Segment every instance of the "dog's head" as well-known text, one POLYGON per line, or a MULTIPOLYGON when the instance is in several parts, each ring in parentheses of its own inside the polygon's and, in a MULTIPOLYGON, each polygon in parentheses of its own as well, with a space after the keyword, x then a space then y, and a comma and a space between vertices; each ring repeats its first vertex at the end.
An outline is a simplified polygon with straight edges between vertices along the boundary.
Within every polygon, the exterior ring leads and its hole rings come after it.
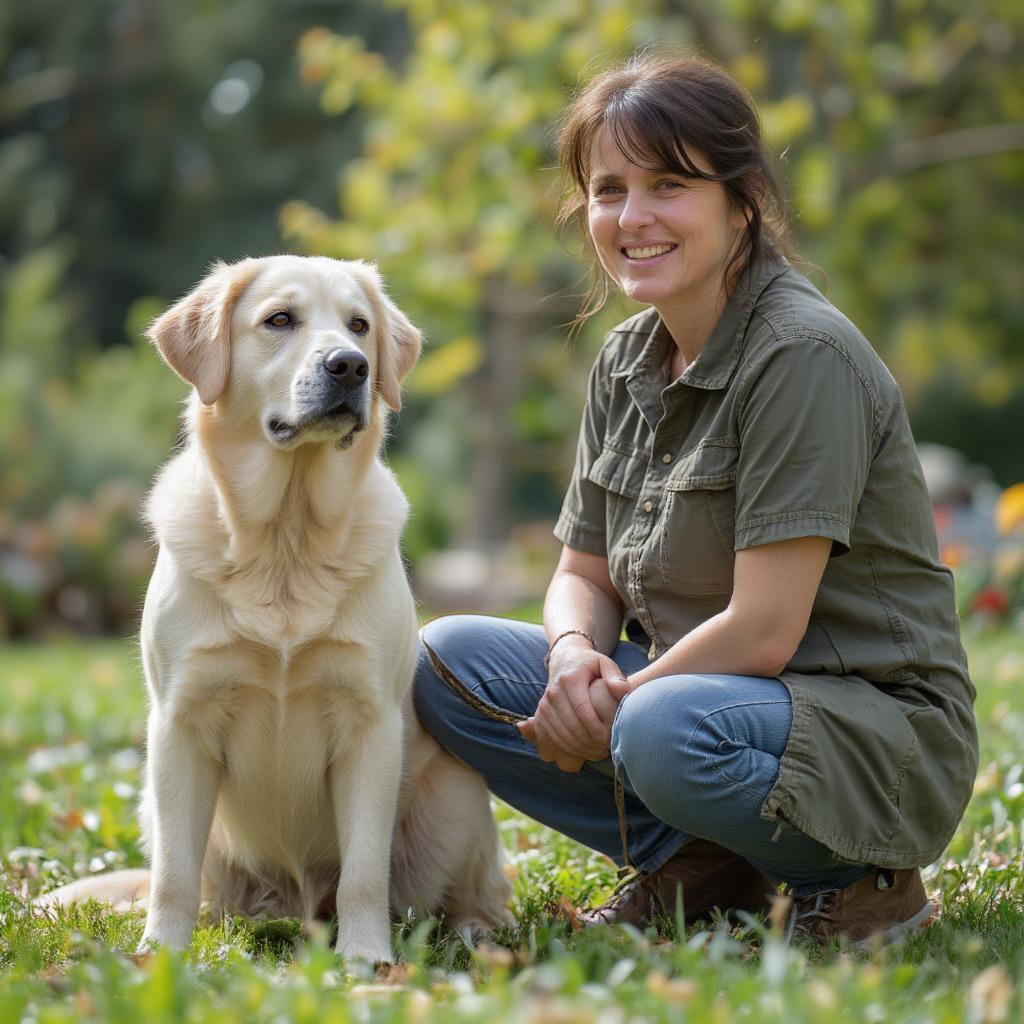
POLYGON ((159 317, 150 327, 149 336, 170 366, 195 388, 203 405, 219 404, 236 417, 248 413, 259 416, 259 427, 271 444, 286 450, 308 441, 334 440, 345 445, 370 421, 378 397, 396 411, 401 408, 400 385, 420 354, 420 333, 386 295, 375 267, 361 261, 344 261, 321 257, 276 256, 215 265, 199 285, 159 317))

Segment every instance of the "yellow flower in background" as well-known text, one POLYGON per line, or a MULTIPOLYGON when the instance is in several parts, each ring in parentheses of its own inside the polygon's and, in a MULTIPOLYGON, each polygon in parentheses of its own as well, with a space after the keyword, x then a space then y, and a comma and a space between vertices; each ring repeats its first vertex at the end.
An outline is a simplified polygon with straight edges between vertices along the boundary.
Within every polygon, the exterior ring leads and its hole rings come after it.
POLYGON ((1024 483, 1017 483, 1003 491, 997 502, 995 510, 995 521, 997 528, 1002 535, 1006 536, 1015 531, 1019 530, 1024 531, 1024 483))
POLYGON ((997 580, 1010 581, 1019 576, 1024 577, 1024 546, 1020 545, 1004 546, 994 554, 992 563, 995 576, 997 580))

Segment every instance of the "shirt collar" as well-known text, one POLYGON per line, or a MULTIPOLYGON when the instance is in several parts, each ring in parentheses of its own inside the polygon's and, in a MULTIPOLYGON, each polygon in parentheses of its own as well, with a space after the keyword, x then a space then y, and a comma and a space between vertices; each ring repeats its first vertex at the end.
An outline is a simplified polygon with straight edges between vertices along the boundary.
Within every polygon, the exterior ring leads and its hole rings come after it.
MULTIPOLYGON (((746 268, 704 347, 678 380, 690 386, 708 390, 727 388, 739 362, 743 340, 758 298, 769 284, 789 268, 788 262, 778 251, 770 250, 746 268)), ((658 317, 639 355, 628 369, 614 376, 625 376, 628 389, 649 422, 656 422, 661 413, 661 393, 667 385, 664 369, 673 340, 662 320, 658 317)))

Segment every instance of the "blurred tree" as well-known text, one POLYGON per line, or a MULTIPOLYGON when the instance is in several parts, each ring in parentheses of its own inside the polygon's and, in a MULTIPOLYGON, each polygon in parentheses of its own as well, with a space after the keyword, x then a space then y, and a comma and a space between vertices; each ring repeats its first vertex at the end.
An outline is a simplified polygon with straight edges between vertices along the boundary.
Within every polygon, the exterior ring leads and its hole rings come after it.
POLYGON ((126 313, 139 296, 174 297, 188 287, 214 258, 229 259, 279 250, 278 209, 285 200, 299 195, 315 203, 329 203, 335 194, 338 169, 353 152, 352 125, 323 114, 297 72, 296 40, 312 19, 328 19, 336 28, 364 33, 386 52, 403 40, 403 20, 380 12, 371 0, 352 0, 340 6, 312 0, 180 0, 93 0, 75 5, 58 0, 38 0, 0 7, 0 269, 58 238, 67 257, 61 293, 77 310, 67 327, 67 352, 123 341, 126 313))
POLYGON ((990 463, 1004 479, 1024 477, 1024 453, 1016 440, 995 451, 982 427, 988 416, 1001 414, 1023 381, 1020 192, 1024 172, 1024 83, 1019 72, 1024 18, 1018 3, 993 0, 967 7, 953 0, 832 0, 785 0, 769 5, 747 0, 621 3, 581 0, 545 5, 525 0, 495 6, 480 0, 392 0, 408 19, 412 45, 407 59, 390 63, 357 37, 319 28, 304 34, 300 44, 305 79, 321 84, 323 109, 339 115, 358 107, 364 118, 362 156, 345 168, 338 220, 300 200, 285 206, 281 220, 286 237, 313 251, 376 258, 403 303, 422 322, 432 342, 411 383, 414 400, 424 411, 408 450, 416 453, 408 472, 447 486, 422 489, 472 542, 496 539, 527 506, 551 512, 567 463, 583 376, 606 317, 587 332, 582 354, 570 359, 556 340, 573 304, 565 289, 579 276, 553 241, 553 149, 549 129, 574 85, 623 52, 650 43, 698 48, 728 65, 754 94, 790 182, 798 245, 828 273, 823 286, 890 361, 915 412, 952 390, 973 409, 975 427, 958 440, 973 458, 990 463), (453 487, 466 455, 472 454, 472 474, 453 487))

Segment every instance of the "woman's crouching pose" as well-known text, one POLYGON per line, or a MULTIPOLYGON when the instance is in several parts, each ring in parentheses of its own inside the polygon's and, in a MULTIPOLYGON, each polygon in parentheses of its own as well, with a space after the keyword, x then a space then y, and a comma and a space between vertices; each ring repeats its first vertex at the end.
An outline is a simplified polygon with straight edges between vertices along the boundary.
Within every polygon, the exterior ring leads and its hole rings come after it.
POLYGON ((424 628, 414 696, 421 721, 443 746, 484 775, 494 793, 531 816, 639 870, 586 920, 644 925, 683 904, 687 921, 729 908, 762 911, 780 883, 792 894, 789 930, 815 938, 894 939, 934 916, 918 868, 938 858, 967 805, 978 760, 972 690, 959 637, 951 574, 940 564, 931 511, 899 388, 869 344, 787 261, 779 195, 750 99, 722 70, 704 61, 643 57, 596 78, 574 99, 561 126, 561 159, 571 185, 561 219, 584 225, 601 269, 588 315, 601 305, 610 281, 647 308, 610 331, 591 374, 574 470, 555 532, 565 547, 546 596, 543 627, 473 616, 439 619, 424 628))

